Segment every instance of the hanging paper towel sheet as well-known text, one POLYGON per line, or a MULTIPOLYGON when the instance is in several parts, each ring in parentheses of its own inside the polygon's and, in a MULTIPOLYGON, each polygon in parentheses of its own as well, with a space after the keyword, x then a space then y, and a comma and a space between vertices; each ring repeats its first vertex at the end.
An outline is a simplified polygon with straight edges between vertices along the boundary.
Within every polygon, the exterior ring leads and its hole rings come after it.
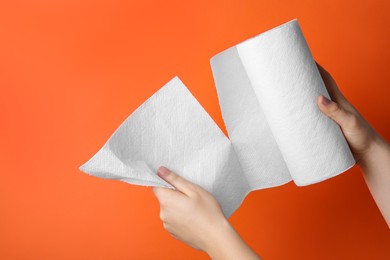
POLYGON ((254 190, 282 185, 292 180, 299 186, 315 183, 342 173, 354 165, 355 161, 347 143, 338 125, 320 112, 316 103, 317 95, 329 96, 298 23, 296 19, 288 22, 227 49, 211 58, 211 65, 223 117, 230 140, 223 133, 178 77, 174 77, 144 103, 125 120, 104 145, 90 160, 80 167, 82 171, 98 177, 119 180, 132 184, 174 188, 156 175, 157 168, 163 164, 184 178, 201 186, 213 194, 220 203, 226 216, 230 217, 240 205, 248 193, 254 190))

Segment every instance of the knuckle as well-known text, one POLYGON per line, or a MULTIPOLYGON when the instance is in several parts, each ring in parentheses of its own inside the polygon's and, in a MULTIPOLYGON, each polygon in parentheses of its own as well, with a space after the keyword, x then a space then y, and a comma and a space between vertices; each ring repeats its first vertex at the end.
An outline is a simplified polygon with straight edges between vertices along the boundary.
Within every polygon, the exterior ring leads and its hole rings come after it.
POLYGON ((177 174, 172 174, 172 172, 169 177, 169 180, 173 183, 175 183, 179 181, 179 176, 175 175, 177 174))
POLYGON ((171 234, 173 230, 172 231, 172 226, 167 223, 168 222, 163 222, 163 228, 171 234))
POLYGON ((159 216, 161 221, 165 222, 166 220, 166 215, 164 211, 160 211, 160 216, 159 216))
POLYGON ((337 113, 339 112, 341 108, 340 107, 337 103, 334 102, 330 107, 330 111, 333 113, 337 113))
POLYGON ((195 191, 190 191, 189 195, 195 202, 200 200, 201 197, 199 193, 195 191))
POLYGON ((201 189, 200 191, 199 186, 191 185, 189 190, 188 191, 188 195, 195 200, 198 200, 201 196, 201 189))
POLYGON ((332 118, 337 117, 341 111, 342 109, 337 103, 333 103, 330 107, 329 110, 331 119, 332 118))
POLYGON ((352 129, 356 129, 359 128, 360 123, 359 118, 357 115, 351 114, 350 115, 348 121, 348 127, 352 129))
POLYGON ((168 226, 164 221, 163 224, 164 229, 168 230, 168 226))
POLYGON ((194 185, 193 187, 194 187, 193 189, 195 194, 200 197, 201 196, 205 196, 209 194, 210 194, 207 190, 198 185, 194 185))
POLYGON ((197 192, 202 189, 201 186, 197 185, 199 184, 193 183, 189 183, 189 187, 190 186, 192 190, 197 191, 197 192))

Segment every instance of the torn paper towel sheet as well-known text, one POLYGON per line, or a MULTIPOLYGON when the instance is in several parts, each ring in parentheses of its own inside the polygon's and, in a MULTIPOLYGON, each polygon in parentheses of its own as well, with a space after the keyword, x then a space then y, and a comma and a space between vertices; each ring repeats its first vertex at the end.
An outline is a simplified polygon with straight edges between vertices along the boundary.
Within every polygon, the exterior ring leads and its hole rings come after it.
POLYGON ((281 185, 292 180, 298 185, 306 185, 318 182, 342 173, 354 165, 355 161, 339 126, 320 112, 316 103, 317 96, 322 94, 329 97, 318 70, 296 19, 291 21, 236 45, 212 57, 211 64, 223 117, 230 140, 223 133, 185 86, 178 77, 174 77, 127 118, 98 152, 80 168, 84 172, 99 177, 124 181, 133 184, 151 186, 172 187, 156 175, 157 167, 164 165, 188 180, 201 186, 213 194, 220 203, 226 216, 230 217, 250 191, 281 185))
POLYGON ((152 186, 172 187, 156 175, 157 167, 164 165, 168 167, 173 171, 190 181, 198 184, 213 194, 221 204, 225 214, 231 215, 241 203, 246 194, 250 189, 232 145, 229 140, 184 85, 179 78, 175 77, 151 97, 126 119, 101 149, 98 153, 93 156, 87 163, 81 166, 81 170, 89 174, 99 177, 124 181, 133 184, 152 186))

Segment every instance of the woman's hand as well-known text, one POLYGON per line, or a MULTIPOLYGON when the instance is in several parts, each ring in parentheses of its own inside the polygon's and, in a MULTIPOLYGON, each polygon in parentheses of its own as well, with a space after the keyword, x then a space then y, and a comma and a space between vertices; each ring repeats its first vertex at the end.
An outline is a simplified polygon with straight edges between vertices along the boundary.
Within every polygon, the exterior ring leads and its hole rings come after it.
POLYGON ((153 191, 157 198, 160 204, 160 217, 163 222, 164 228, 174 237, 197 249, 204 251, 210 255, 213 259, 259 259, 255 253, 249 248, 231 226, 225 217, 217 200, 208 192, 199 186, 188 181, 164 167, 158 168, 158 175, 177 189, 174 190, 168 188, 152 187, 153 191))
POLYGON ((153 191, 157 198, 160 204, 160 217, 163 222, 164 228, 176 238, 197 249, 207 251, 208 247, 217 234, 222 228, 226 228, 228 223, 217 200, 208 192, 199 186, 189 182, 164 167, 158 168, 158 175, 166 181, 176 188, 176 190, 166 188, 152 187, 153 191))
POLYGON ((339 90, 334 80, 329 73, 318 64, 317 66, 329 93, 333 101, 328 99, 323 96, 319 96, 317 100, 317 104, 321 111, 330 118, 334 120, 340 127, 348 143, 356 161, 362 170, 365 181, 385 220, 390 228, 390 146, 373 128, 353 106, 348 101, 339 90))
POLYGON ((318 97, 317 103, 321 111, 330 118, 334 120, 341 128, 357 163, 360 164, 375 146, 382 141, 379 135, 363 117, 344 96, 339 89, 335 81, 327 71, 317 63, 317 66, 332 100, 332 101, 323 96, 318 97))

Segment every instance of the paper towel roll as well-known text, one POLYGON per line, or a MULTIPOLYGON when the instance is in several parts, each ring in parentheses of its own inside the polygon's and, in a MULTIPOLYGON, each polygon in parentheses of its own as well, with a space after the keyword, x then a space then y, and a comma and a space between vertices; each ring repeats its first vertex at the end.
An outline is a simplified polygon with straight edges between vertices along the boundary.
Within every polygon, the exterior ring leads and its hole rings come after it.
POLYGON ((324 180, 345 171, 354 165, 355 161, 339 126, 321 113, 316 104, 317 95, 329 96, 296 19, 289 22, 234 46, 218 54, 210 60, 224 120, 229 134, 230 141, 223 133, 185 86, 178 77, 174 77, 159 90, 126 119, 97 153, 79 169, 97 177, 119 180, 138 185, 174 188, 156 175, 158 166, 164 165, 186 179, 201 186, 213 194, 221 204, 224 213, 228 218, 239 207, 247 194, 253 190, 281 185, 293 179, 297 185, 305 185, 324 180))
POLYGON ((355 164, 353 156, 339 126, 330 119, 321 113, 317 106, 316 100, 319 95, 329 96, 304 37, 297 20, 291 21, 236 45, 218 54, 211 59, 211 63, 224 119, 232 142, 237 152, 246 174, 251 179, 257 174, 263 176, 265 171, 271 172, 273 177, 270 184, 278 184, 288 179, 285 164, 296 185, 306 185, 318 182, 344 172, 355 164), (270 166, 264 167, 251 167, 261 162, 270 165, 277 165, 281 168, 277 171, 270 166), (272 151, 273 156, 267 157, 261 151, 272 151), (250 124, 259 131, 257 135, 254 129, 248 130, 250 124), (249 150, 253 150, 252 156, 247 155, 249 150), (273 135, 276 144, 271 140, 273 135), (257 144, 253 141, 257 137, 257 144))

